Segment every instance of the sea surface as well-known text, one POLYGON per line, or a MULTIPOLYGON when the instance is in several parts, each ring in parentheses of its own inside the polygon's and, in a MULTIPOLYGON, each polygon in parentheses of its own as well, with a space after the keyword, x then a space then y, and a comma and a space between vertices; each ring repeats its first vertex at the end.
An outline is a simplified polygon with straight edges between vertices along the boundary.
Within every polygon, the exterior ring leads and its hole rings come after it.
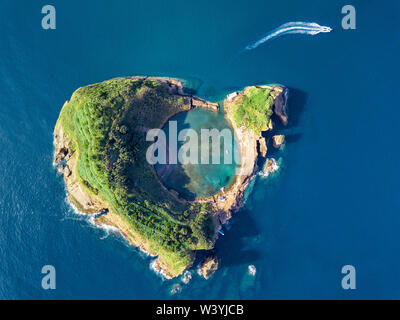
POLYGON ((350 1, 289 0, 273 1, 148 1, 130 0, 50 1, 57 11, 57 30, 42 30, 41 25, 43 0, 1 0, 0 5, 0 299, 254 299, 400 299, 400 185, 399 147, 400 92, 398 88, 400 36, 400 3, 396 0, 351 1, 357 11, 357 30, 342 30, 340 9, 350 1), (52 132, 63 104, 78 87, 120 76, 147 75, 178 77, 195 84, 199 97, 220 102, 226 94, 249 85, 275 83, 286 85, 290 89, 288 126, 281 129, 287 136, 286 148, 273 156, 281 159, 281 171, 267 179, 256 178, 248 195, 246 205, 236 215, 215 246, 222 266, 208 282, 197 275, 194 266, 192 279, 186 286, 177 279, 166 281, 149 267, 154 259, 130 246, 113 230, 95 228, 87 217, 76 215, 66 201, 63 181, 52 166, 52 132), (331 33, 286 35, 268 41, 251 50, 244 50, 281 25, 295 21, 312 22, 335 29, 331 33), (53 265, 56 270, 56 289, 45 291, 41 286, 43 265, 53 265), (356 269, 356 290, 342 290, 343 265, 353 265, 356 269), (248 265, 254 265, 258 271, 254 277, 248 274, 248 265), (178 283, 182 290, 173 295, 170 290, 178 283))

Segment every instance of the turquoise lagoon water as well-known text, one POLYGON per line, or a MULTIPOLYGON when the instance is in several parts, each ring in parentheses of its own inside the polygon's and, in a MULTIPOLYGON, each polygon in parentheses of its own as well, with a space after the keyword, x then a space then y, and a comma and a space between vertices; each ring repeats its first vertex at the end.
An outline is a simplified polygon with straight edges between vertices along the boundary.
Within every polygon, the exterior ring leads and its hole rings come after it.
POLYGON ((398 82, 399 26, 399 1, 351 1, 357 11, 357 30, 341 29, 341 9, 349 1, 225 1, 83 1, 51 1, 57 10, 57 30, 45 31, 40 28, 42 1, 2 0, 0 6, 0 298, 19 299, 121 298, 126 299, 227 299, 231 298, 254 299, 311 299, 400 298, 400 260, 397 253, 400 247, 398 119, 400 115, 398 82), (164 281, 149 268, 152 258, 127 245, 117 233, 93 227, 85 217, 76 215, 66 202, 63 180, 52 167, 52 131, 62 105, 77 87, 120 76, 144 74, 179 77, 197 85, 197 95, 209 100, 220 101, 226 93, 253 84, 280 83, 290 87, 290 122, 284 132, 288 137, 286 148, 273 156, 282 158, 282 168, 279 174, 268 180, 256 179, 243 209, 232 218, 229 228, 215 245, 221 260, 221 269, 207 282, 194 273, 192 281, 178 294, 171 296, 170 289, 181 280, 164 281), (313 22, 334 28, 334 32, 315 35, 288 35, 269 41, 250 51, 240 52, 247 46, 256 42, 277 27, 291 21, 313 22), (341 267, 349 263, 357 269, 357 290, 346 291, 341 288, 341 267), (57 290, 45 291, 41 288, 41 267, 47 264, 55 266, 57 273, 57 290), (250 263, 258 269, 255 278, 247 275, 250 263))
POLYGON ((232 180, 240 161, 240 157, 235 157, 234 151, 238 152, 235 141, 233 130, 225 119, 222 107, 219 113, 204 109, 196 109, 186 112, 181 113, 171 118, 163 128, 168 140, 171 135, 170 128, 170 122, 176 122, 177 131, 174 135, 176 141, 179 134, 184 132, 183 130, 189 129, 193 130, 184 141, 179 141, 177 145, 176 156, 179 150, 186 150, 189 157, 191 152, 198 155, 192 160, 196 160, 186 164, 171 164, 163 165, 159 164, 155 166, 157 173, 167 187, 172 189, 178 191, 181 196, 187 199, 193 199, 197 197, 201 197, 210 196, 216 193, 222 188, 228 186, 232 180), (201 132, 205 130, 211 134, 213 129, 217 129, 219 134, 223 135, 225 130, 229 130, 226 140, 221 137, 218 144, 213 147, 212 140, 201 140, 201 132), (213 150, 219 153, 218 161, 214 162, 212 158, 213 150), (206 151, 208 150, 208 160, 206 151))

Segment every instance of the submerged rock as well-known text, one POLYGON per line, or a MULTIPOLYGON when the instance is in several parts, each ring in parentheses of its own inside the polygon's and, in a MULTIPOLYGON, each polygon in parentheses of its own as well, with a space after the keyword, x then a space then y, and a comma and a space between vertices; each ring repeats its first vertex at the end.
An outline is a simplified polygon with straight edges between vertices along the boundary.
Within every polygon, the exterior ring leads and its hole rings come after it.
POLYGON ((180 284, 175 284, 172 288, 170 292, 173 295, 180 293, 182 290, 182 288, 180 284))
POLYGON ((276 148, 279 148, 283 146, 285 142, 285 136, 283 135, 276 135, 272 137, 273 142, 273 146, 276 148))
POLYGON ((198 270, 199 275, 203 276, 205 279, 209 279, 211 275, 217 271, 219 266, 219 261, 216 255, 214 254, 205 258, 205 259, 201 265, 200 266, 198 270))

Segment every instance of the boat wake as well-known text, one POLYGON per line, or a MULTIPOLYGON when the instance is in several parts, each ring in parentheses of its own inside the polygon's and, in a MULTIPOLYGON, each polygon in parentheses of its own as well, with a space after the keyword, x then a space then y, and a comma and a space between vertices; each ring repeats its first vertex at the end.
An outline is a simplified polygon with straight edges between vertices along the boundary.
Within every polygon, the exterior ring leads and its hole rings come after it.
POLYGON ((246 46, 244 50, 252 50, 256 48, 260 45, 266 42, 285 35, 292 34, 299 34, 316 35, 320 33, 327 33, 333 30, 332 28, 324 26, 320 26, 320 25, 316 23, 300 22, 290 22, 284 24, 268 33, 267 35, 253 44, 246 46))

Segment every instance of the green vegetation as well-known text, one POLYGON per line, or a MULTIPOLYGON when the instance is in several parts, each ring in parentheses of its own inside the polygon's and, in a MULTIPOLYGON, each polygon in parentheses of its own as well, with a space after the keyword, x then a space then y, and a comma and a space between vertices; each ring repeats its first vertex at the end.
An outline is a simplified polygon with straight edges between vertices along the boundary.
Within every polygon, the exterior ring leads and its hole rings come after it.
POLYGON ((73 95, 70 101, 64 105, 59 118, 64 131, 70 139, 77 158, 77 170, 80 181, 87 190, 110 204, 110 209, 121 216, 139 235, 148 240, 151 248, 158 253, 162 253, 163 257, 178 274, 193 261, 192 250, 212 248, 214 228, 210 214, 210 207, 204 204, 194 204, 190 205, 175 198, 160 185, 153 168, 146 162, 146 151, 150 143, 145 141, 147 129, 160 128, 171 115, 190 109, 190 102, 188 98, 170 94, 167 86, 160 81, 135 78, 126 78, 107 81, 78 89, 73 95))
POLYGON ((232 111, 233 119, 238 127, 244 126, 248 129, 252 129, 257 134, 259 134, 263 131, 267 130, 270 118, 273 113, 272 107, 275 99, 271 95, 271 91, 269 88, 255 87, 250 87, 245 90, 245 93, 232 104, 232 111))

